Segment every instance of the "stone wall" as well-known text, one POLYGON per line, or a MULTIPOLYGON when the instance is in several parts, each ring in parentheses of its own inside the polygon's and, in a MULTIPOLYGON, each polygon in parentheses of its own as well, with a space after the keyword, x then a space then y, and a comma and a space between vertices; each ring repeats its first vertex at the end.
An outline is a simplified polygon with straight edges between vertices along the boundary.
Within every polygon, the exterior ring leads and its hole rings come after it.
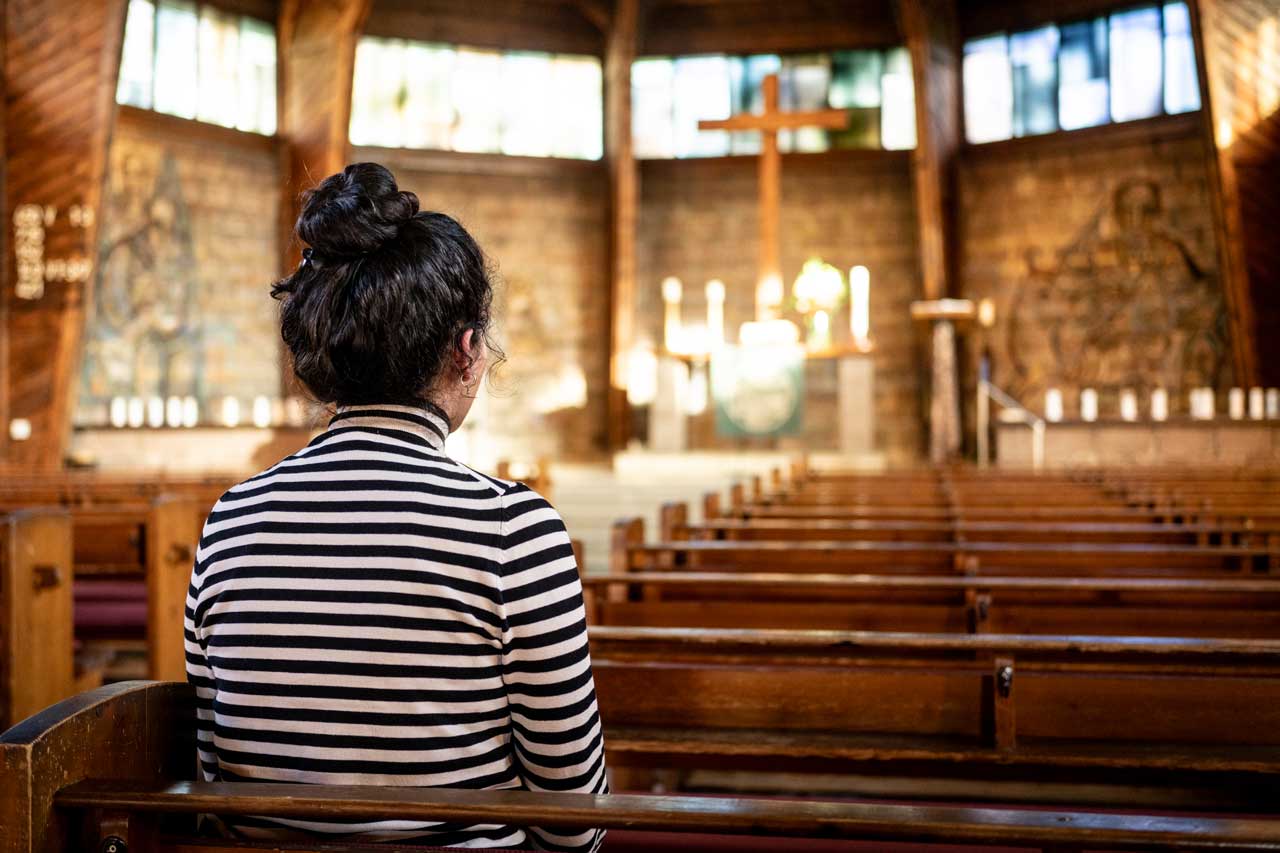
MULTIPOLYGON (((871 274, 871 334, 875 344, 877 445, 893 461, 912 461, 921 455, 921 349, 907 309, 919 295, 919 269, 913 193, 908 153, 875 151, 783 156, 781 231, 783 277, 788 289, 806 259, 815 255, 845 271, 857 263, 868 267, 871 274)), ((740 323, 753 319, 757 234, 757 159, 750 157, 702 160, 645 161, 641 165, 641 198, 637 292, 637 334, 660 346, 662 339, 661 279, 673 275, 685 282, 684 322, 699 323, 705 319, 704 284, 716 277, 726 282, 726 332, 732 340, 740 323)), ((803 444, 814 450, 834 449, 837 441, 835 363, 811 362, 806 373, 807 392, 803 444)), ((778 449, 786 444, 730 442, 715 436, 710 413, 691 424, 690 439, 693 447, 778 449)), ((838 334, 848 334, 847 308, 832 323, 838 334)))
MULTIPOLYGON (((1042 410, 1046 387, 1062 388, 1069 417, 1077 411, 1079 387, 1099 389, 1101 418, 1118 418, 1118 391, 1129 386, 1137 390, 1145 411, 1146 392, 1157 386, 1169 389, 1172 415, 1186 410, 1187 389, 1205 384, 1224 389, 1233 382, 1226 310, 1220 279, 1204 146, 1197 115, 1006 143, 967 149, 960 173, 960 249, 965 296, 994 299, 998 322, 985 338, 992 354, 994 380, 1033 409, 1042 410)), ((969 384, 974 374, 972 359, 984 336, 970 335, 969 384)))
POLYGON ((100 424, 106 421, 108 400, 116 396, 196 396, 206 418, 224 395, 239 397, 246 413, 249 399, 259 395, 274 397, 280 392, 281 364, 276 304, 269 296, 270 285, 279 275, 279 163, 274 139, 121 107, 110 150, 93 296, 88 314, 76 423, 100 424))
POLYGON ((480 465, 500 456, 518 459, 544 454, 560 460, 589 458, 604 452, 608 345, 607 215, 608 183, 602 163, 479 156, 385 149, 359 149, 352 158, 381 162, 394 172, 401 186, 418 194, 422 207, 450 214, 472 233, 495 267, 498 283, 495 301, 497 339, 509 358, 492 376, 468 426, 475 437, 466 455, 480 465))

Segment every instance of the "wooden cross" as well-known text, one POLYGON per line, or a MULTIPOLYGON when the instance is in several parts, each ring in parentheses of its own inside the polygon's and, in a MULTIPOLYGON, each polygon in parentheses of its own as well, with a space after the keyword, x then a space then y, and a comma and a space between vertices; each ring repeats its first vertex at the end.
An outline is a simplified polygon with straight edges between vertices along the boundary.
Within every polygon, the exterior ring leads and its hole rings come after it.
POLYGON ((823 110, 796 112, 779 111, 778 80, 777 74, 770 74, 762 80, 763 112, 759 114, 741 114, 725 120, 703 120, 698 123, 699 130, 760 131, 762 140, 758 171, 759 227, 757 298, 758 320, 776 315, 777 304, 762 304, 759 296, 767 283, 776 282, 774 295, 780 295, 782 289, 779 237, 781 160, 777 144, 778 130, 811 127, 842 129, 848 126, 848 113, 843 110, 823 110))

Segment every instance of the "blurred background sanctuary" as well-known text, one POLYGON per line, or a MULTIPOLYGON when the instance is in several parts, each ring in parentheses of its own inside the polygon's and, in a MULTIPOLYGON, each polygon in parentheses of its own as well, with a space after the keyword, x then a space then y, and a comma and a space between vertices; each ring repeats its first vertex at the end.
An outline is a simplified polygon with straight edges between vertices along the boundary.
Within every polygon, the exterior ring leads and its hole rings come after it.
POLYGON ((963 459, 1015 466, 1275 459, 1280 411, 1280 261, 1273 236, 1280 221, 1280 10, 1266 0, 1136 3, 1126 0, 833 2, 738 0, 336 0, 312 3, 265 0, 30 0, 8 4, 5 23, 5 202, 9 218, 0 385, 0 454, 9 469, 194 472, 255 470, 300 446, 324 418, 294 384, 280 346, 269 285, 300 258, 289 233, 300 191, 351 160, 381 161, 430 208, 453 214, 477 236, 499 272, 498 333, 508 357, 450 450, 478 467, 556 465, 586 496, 637 471, 659 481, 758 470, 799 452, 869 468, 963 459))

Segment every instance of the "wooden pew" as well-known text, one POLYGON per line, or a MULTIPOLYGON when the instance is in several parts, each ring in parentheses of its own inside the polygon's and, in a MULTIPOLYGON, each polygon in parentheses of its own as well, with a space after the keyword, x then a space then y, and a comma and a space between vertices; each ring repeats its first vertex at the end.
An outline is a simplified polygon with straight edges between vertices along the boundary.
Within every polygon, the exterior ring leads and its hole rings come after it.
POLYGON ((63 510, 49 509, 10 513, 0 517, 0 725, 26 717, 76 692, 73 662, 71 517, 63 510))
POLYGON ((700 524, 689 523, 687 504, 673 501, 660 507, 661 538, 665 541, 707 540, 784 540, 897 541, 1074 542, 1172 544, 1178 545, 1245 544, 1274 541, 1280 551, 1280 522, 1248 525, 1236 522, 1169 524, 1130 522, 995 521, 960 518, 924 520, 872 519, 709 518, 700 524))
MULTIPOLYGON (((564 828, 603 827, 611 830, 607 850, 698 850, 704 833, 772 837, 785 850, 784 838, 824 838, 829 844, 804 850, 868 850, 837 843, 857 839, 881 844, 898 841, 1021 846, 1037 850, 1115 849, 1130 850, 1273 850, 1280 846, 1280 822, 1274 818, 1221 818, 1133 813, 1121 814, 1034 808, 1012 809, 803 800, 617 795, 600 796, 498 791, 193 782, 194 696, 190 686, 173 683, 136 682, 114 685, 68 699, 0 737, 0 853, 53 853, 66 850, 128 850, 138 853, 207 853, 269 849, 281 852, 370 850, 357 842, 278 842, 256 845, 191 837, 188 829, 193 816, 202 812, 292 818, 342 817, 355 820, 398 818, 465 823, 510 823, 564 828), (672 833, 665 842, 652 835, 634 837, 635 829, 672 833)), ((407 851, 428 849, 397 844, 378 847, 407 851)))
POLYGON ((972 541, 838 541, 830 539, 727 541, 668 541, 645 545, 643 520, 625 519, 615 523, 611 540, 611 568, 612 572, 645 571, 866 572, 881 574, 937 574, 1078 576, 1218 576, 1254 573, 1280 573, 1280 542, 1244 545, 1189 545, 1080 542, 1076 541, 1015 543, 972 541))
POLYGON ((753 631, 676 628, 591 628, 591 650, 608 754, 616 768, 703 768, 852 774, 860 794, 974 799, 1025 798, 1032 801, 1100 805, 1274 810, 1280 775, 1280 643, 1269 641, 807 631, 753 631))
POLYGON ((175 681, 185 677, 183 622, 187 591, 204 515, 208 512, 203 505, 186 499, 162 497, 146 508, 76 510, 73 515, 76 544, 75 589, 77 632, 89 642, 125 639, 146 640, 148 677, 175 681))
POLYGON ((583 582, 588 621, 593 626, 618 626, 885 631, 969 633, 1122 635, 1280 639, 1280 584, 1270 580, 1218 580, 1147 578, 982 578, 917 576, 748 574, 683 572, 585 576, 583 582))
POLYGON ((534 465, 527 465, 514 464, 508 460, 499 460, 495 467, 495 475, 498 479, 517 481, 523 483, 549 501, 553 500, 553 484, 550 459, 546 457, 539 457, 534 465))
POLYGON ((26 671, 18 683, 45 685, 35 696, 0 708, 0 725, 19 719, 54 701, 101 682, 112 655, 110 648, 122 640, 146 650, 146 672, 152 676, 173 679, 186 677, 182 619, 199 530, 200 505, 189 500, 161 498, 149 506, 85 507, 32 511, 30 518, 58 517, 58 547, 66 550, 66 559, 41 561, 41 570, 34 579, 21 576, 25 562, 10 559, 4 568, 5 607, 16 616, 5 621, 17 634, 16 641, 4 643, 0 666, 11 672, 26 671))

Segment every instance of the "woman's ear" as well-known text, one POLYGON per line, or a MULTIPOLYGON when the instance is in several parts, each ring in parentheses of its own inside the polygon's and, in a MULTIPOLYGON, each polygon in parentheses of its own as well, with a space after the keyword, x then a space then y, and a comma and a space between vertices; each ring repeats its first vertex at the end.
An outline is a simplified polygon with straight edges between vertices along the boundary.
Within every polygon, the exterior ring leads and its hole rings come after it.
POLYGON ((479 354, 474 329, 468 328, 463 332, 453 353, 453 359, 455 366, 459 372, 465 372, 476 362, 479 354))

